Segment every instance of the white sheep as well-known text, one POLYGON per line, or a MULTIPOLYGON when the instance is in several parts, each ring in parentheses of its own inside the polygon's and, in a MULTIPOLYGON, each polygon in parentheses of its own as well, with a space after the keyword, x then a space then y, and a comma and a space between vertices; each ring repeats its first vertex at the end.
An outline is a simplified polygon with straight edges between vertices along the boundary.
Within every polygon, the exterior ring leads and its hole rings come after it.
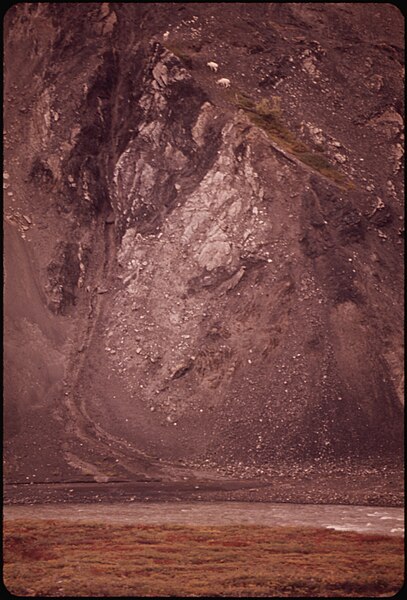
POLYGON ((163 34, 163 40, 166 41, 168 40, 170 33, 171 32, 167 31, 163 34))
POLYGON ((216 62, 211 61, 207 63, 207 65, 210 69, 216 73, 218 69, 218 65, 219 66, 216 62))
POLYGON ((230 80, 226 78, 220 78, 216 83, 221 86, 226 88, 230 87, 230 80))

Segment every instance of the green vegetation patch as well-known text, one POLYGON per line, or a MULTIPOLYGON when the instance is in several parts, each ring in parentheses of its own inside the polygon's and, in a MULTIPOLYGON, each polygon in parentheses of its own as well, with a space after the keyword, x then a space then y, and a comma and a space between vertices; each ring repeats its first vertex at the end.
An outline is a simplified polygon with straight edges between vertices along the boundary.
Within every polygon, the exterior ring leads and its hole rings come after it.
POLYGON ((223 596, 227 597, 314 596, 356 596, 391 595, 397 592, 403 584, 403 562, 404 544, 401 538, 352 533, 301 527, 222 526, 212 527, 206 526, 146 525, 130 526, 96 523, 75 523, 67 521, 19 520, 5 523, 3 539, 4 549, 4 581, 9 591, 18 596, 133 596, 223 596))
POLYGON ((295 134, 282 122, 280 103, 280 98, 276 96, 272 98, 272 102, 264 98, 256 104, 248 95, 238 91, 235 95, 235 104, 245 111, 248 115, 253 124, 265 131, 272 141, 276 143, 284 150, 292 154, 299 160, 308 166, 334 181, 339 185, 343 185, 351 188, 351 184, 343 174, 336 170, 327 157, 319 152, 314 152, 295 136, 295 134))
POLYGON ((165 47, 182 61, 183 61, 188 68, 192 68, 192 59, 195 53, 193 50, 185 45, 178 44, 171 44, 165 43, 165 47))

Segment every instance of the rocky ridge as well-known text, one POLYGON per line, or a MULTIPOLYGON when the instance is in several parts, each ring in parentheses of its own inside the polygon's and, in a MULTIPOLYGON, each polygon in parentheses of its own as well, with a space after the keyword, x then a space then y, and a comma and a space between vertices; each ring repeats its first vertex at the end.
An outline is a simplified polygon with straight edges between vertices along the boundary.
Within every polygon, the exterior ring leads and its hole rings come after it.
POLYGON ((355 470, 384 458, 391 464, 401 461, 403 380, 402 169, 402 34, 395 6, 241 5, 232 13, 228 5, 101 5, 20 5, 8 11, 6 36, 5 189, 6 276, 19 275, 6 291, 6 474, 10 481, 75 479, 168 478, 196 472, 265 477, 275 469, 303 469, 305 464, 331 466, 344 460, 355 470), (212 59, 219 63, 218 73, 211 72, 206 63, 212 59), (220 76, 230 79, 230 89, 216 84, 220 76))

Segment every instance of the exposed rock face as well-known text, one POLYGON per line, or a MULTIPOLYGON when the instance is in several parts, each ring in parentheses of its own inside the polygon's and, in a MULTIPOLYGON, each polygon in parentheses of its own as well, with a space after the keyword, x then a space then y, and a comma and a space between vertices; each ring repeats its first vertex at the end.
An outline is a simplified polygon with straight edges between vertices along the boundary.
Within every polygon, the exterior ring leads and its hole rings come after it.
POLYGON ((6 18, 6 224, 5 228, 6 272, 6 474, 11 482, 40 476, 55 480, 89 475, 101 482, 115 476, 171 476, 171 463, 178 459, 195 466, 250 467, 257 472, 288 461, 399 458, 402 444, 403 353, 402 186, 402 35, 399 13, 394 6, 275 4, 234 6, 232 20, 229 5, 102 4, 13 6, 6 18), (219 74, 232 82, 226 91, 215 84, 219 74), (220 64, 217 76, 206 65, 211 59, 220 64))

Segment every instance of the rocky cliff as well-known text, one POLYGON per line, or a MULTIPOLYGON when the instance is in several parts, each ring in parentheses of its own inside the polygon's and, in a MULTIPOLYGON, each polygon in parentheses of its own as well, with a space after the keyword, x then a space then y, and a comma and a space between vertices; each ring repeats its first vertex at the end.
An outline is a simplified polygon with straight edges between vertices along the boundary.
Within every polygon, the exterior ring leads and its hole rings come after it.
POLYGON ((12 6, 5 18, 5 171, 4 175, 5 323, 5 437, 6 481, 14 481, 178 477, 184 468, 259 476, 280 465, 375 461, 397 462, 401 458, 403 413, 403 20, 398 8, 389 4, 38 3, 12 6), (216 82, 222 77, 231 83, 225 88, 216 82), (218 64, 217 73, 207 66, 208 60, 218 64))

